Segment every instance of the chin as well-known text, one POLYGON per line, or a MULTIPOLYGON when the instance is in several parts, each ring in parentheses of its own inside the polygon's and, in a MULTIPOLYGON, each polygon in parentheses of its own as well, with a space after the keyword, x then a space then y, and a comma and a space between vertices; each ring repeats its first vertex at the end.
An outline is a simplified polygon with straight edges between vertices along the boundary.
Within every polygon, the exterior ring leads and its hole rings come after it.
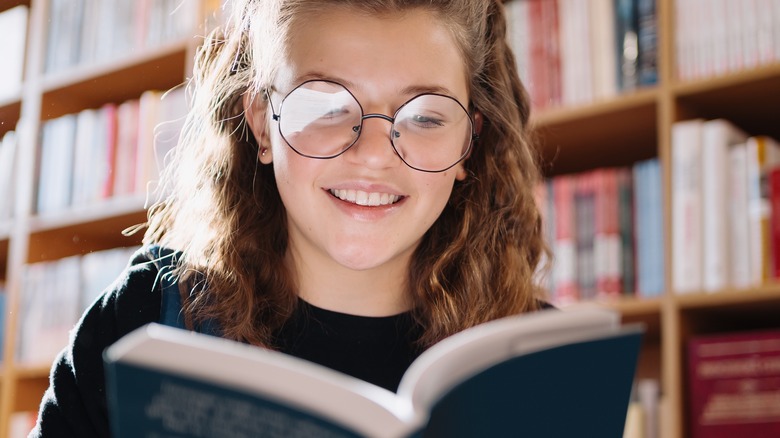
POLYGON ((345 268, 355 271, 364 271, 382 268, 392 268, 402 261, 401 257, 385 254, 379 254, 369 251, 359 251, 361 252, 332 254, 331 255, 334 261, 345 268))

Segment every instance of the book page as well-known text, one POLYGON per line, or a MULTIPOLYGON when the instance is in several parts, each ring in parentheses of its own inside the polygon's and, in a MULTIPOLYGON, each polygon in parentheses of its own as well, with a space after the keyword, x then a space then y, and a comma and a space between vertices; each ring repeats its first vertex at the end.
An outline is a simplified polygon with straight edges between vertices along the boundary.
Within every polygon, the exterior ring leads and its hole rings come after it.
POLYGON ((513 316, 493 321, 465 330, 438 343, 422 354, 411 366, 399 384, 398 395, 411 400, 416 411, 427 411, 447 391, 455 385, 504 360, 545 348, 589 338, 596 333, 605 333, 616 330, 619 325, 619 315, 612 311, 595 308, 580 308, 575 312, 550 309, 530 314, 513 316))

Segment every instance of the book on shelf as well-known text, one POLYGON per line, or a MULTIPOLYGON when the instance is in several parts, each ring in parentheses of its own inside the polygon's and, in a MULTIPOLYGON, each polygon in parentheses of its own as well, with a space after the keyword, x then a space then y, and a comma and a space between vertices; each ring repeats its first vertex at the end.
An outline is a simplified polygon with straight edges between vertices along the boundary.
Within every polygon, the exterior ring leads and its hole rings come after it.
POLYGON ((595 29, 591 30, 590 2, 584 2, 577 0, 559 0, 558 14, 559 18, 560 71, 561 91, 560 104, 565 105, 578 105, 590 103, 594 100, 594 81, 592 61, 594 47, 590 37, 595 29))
POLYGON ((623 278, 625 274, 622 263, 624 243, 621 238, 618 175, 620 168, 601 168, 594 170, 594 183, 595 187, 594 212, 595 223, 594 230, 594 266, 597 298, 608 299, 620 297, 623 291, 623 278))
POLYGON ((161 173, 165 168, 169 155, 178 142, 185 121, 188 105, 185 87, 178 87, 164 93, 157 91, 148 91, 143 93, 139 100, 138 133, 138 150, 135 160, 135 172, 133 177, 136 183, 134 191, 139 194, 143 194, 149 197, 158 197, 163 195, 157 183, 161 173))
POLYGON ((46 121, 43 125, 38 158, 39 162, 36 213, 43 215, 65 210, 72 205, 72 190, 74 182, 74 164, 78 162, 74 160, 76 139, 77 117, 73 114, 68 114, 57 118, 46 121))
POLYGON ((771 267, 771 276, 774 278, 780 278, 780 167, 775 167, 768 173, 768 186, 770 205, 770 218, 769 229, 771 253, 770 255, 771 267))
POLYGON ((16 131, 8 131, 0 139, 0 221, 11 220, 14 216, 15 188, 16 169, 17 167, 15 161, 17 156, 18 142, 16 131))
POLYGON ((591 66, 593 70, 592 74, 593 82, 593 99, 598 100, 614 97, 618 91, 616 44, 616 30, 614 25, 615 7, 614 0, 595 0, 588 2, 580 2, 590 7, 590 40, 592 55, 591 66))
POLYGON ((530 82, 529 71, 531 44, 532 37, 529 18, 530 2, 526 1, 512 1, 504 4, 507 20, 507 37, 515 57, 516 67, 519 75, 526 87, 530 90, 531 84, 530 82))
POLYGON ((660 160, 656 158, 638 162, 633 166, 632 173, 634 188, 634 194, 635 222, 634 226, 636 243, 634 251, 636 262, 636 295, 642 297, 657 297, 664 293, 665 289, 664 279, 665 273, 663 199, 663 186, 660 160))
POLYGON ((20 312, 20 325, 17 332, 16 357, 18 363, 33 366, 48 366, 59 351, 67 345, 70 331, 79 316, 78 302, 79 284, 78 256, 71 256, 56 261, 31 264, 26 266, 23 273, 22 287, 24 291, 20 312))
POLYGON ((590 171, 581 174, 574 178, 574 192, 573 196, 574 214, 573 218, 576 261, 576 281, 579 300, 594 300, 597 294, 595 252, 596 208, 597 185, 596 176, 596 171, 590 171))
POLYGON ((115 436, 311 436, 437 437, 526 435, 531 436, 575 436, 586 430, 596 436, 620 436, 623 430, 641 339, 641 327, 620 325, 617 312, 590 307, 575 310, 549 310, 491 321, 451 336, 422 353, 405 374, 396 393, 318 365, 280 353, 201 334, 155 324, 145 326, 114 343, 105 353, 110 425, 115 436))
POLYGON ((672 211, 672 289, 678 293, 686 293, 700 290, 702 285, 702 192, 701 147, 702 119, 693 119, 675 123, 672 127, 671 142, 672 185, 671 189, 672 211))
POLYGON ((769 233, 770 203, 768 190, 767 177, 770 170, 780 164, 780 145, 772 138, 765 136, 753 136, 748 139, 746 144, 747 152, 747 208, 749 237, 750 280, 752 284, 762 284, 771 278, 771 248, 771 237, 769 233))
POLYGON ((720 0, 707 1, 693 0, 676 0, 674 4, 676 17, 675 28, 676 75, 683 80, 695 80, 770 64, 780 59, 780 33, 777 29, 780 24, 780 5, 774 0, 758 0, 744 1, 720 0))
POLYGON ((56 260, 29 264, 25 266, 22 279, 23 294, 20 310, 16 357, 19 363, 35 366, 48 366, 54 358, 68 343, 69 333, 85 309, 100 296, 103 290, 115 280, 127 265, 131 255, 137 248, 129 247, 93 252, 82 255, 71 256, 56 260))
POLYGON ((0 70, 0 101, 22 94, 21 90, 23 78, 28 20, 28 6, 20 5, 0 12, 0 27, 3 31, 3 47, 2 52, 3 66, 0 70))
POLYGON ((624 91, 632 90, 636 89, 639 84, 638 77, 639 48, 638 41, 638 21, 637 0, 615 0, 615 26, 617 53, 617 60, 616 64, 617 70, 618 86, 619 90, 624 91))
POLYGON ((138 99, 133 99, 119 104, 117 107, 117 124, 118 122, 115 152, 115 162, 113 190, 116 197, 129 196, 135 193, 135 182, 137 162, 137 148, 139 136, 139 112, 140 108, 138 99))
POLYGON ((550 292, 550 298, 556 305, 563 306, 579 301, 596 299, 606 301, 625 296, 645 298, 658 296, 665 291, 663 188, 660 159, 654 158, 637 162, 630 166, 610 168, 599 168, 579 173, 555 176, 546 180, 536 188, 535 197, 541 211, 544 234, 552 253, 552 275, 544 284, 550 292))
POLYGON ((620 92, 657 84, 658 38, 656 0, 514 0, 505 4, 508 20, 508 39, 515 55, 517 67, 531 97, 533 107, 539 109, 586 104, 613 97, 620 92))
POLYGON ((728 176, 729 184, 728 197, 729 243, 731 258, 729 266, 731 285, 738 288, 744 288, 750 286, 751 282, 750 254, 749 239, 748 202, 747 151, 746 143, 733 145, 729 151, 728 176))
POLYGON ((658 59, 658 30, 656 8, 656 0, 637 0, 637 46, 638 50, 637 59, 637 83, 641 86, 647 86, 656 84, 658 80, 657 57, 658 59))
POLYGON ((690 437, 695 438, 722 438, 739 436, 752 437, 780 436, 780 347, 780 329, 702 335, 691 338, 687 344, 688 367, 689 411, 690 437))
POLYGON ((620 256, 618 260, 622 276, 621 281, 621 290, 624 295, 629 296, 634 295, 636 291, 636 260, 635 251, 637 250, 635 225, 636 219, 634 201, 636 197, 634 193, 635 187, 631 168, 624 167, 616 170, 618 218, 618 230, 620 241, 620 256))
POLYGON ((643 378, 635 382, 627 415, 625 428, 623 438, 661 438, 660 427, 662 420, 660 416, 661 404, 662 404, 659 383, 657 379, 643 378))
POLYGON ((553 272, 555 289, 551 291, 556 304, 563 305, 578 301, 579 295, 577 276, 577 245, 576 238, 574 197, 576 178, 571 175, 562 175, 552 179, 552 188, 553 192, 552 201, 555 211, 555 229, 553 246, 554 258, 553 272))
MULTIPOLYGON (((554 242, 555 210, 553 206, 552 193, 552 181, 549 179, 538 184, 534 190, 534 198, 539 210, 541 222, 543 238, 548 248, 552 248, 552 243, 554 242)), ((553 275, 546 270, 552 265, 553 260, 549 257, 547 253, 542 253, 536 272, 536 280, 545 291, 554 291, 553 275)))
POLYGON ((747 141, 748 135, 729 121, 722 118, 703 122, 701 134, 701 172, 702 182, 701 186, 702 234, 702 288, 706 291, 715 291, 723 289, 734 283, 729 276, 733 253, 730 246, 729 213, 729 186, 737 181, 731 181, 728 156, 730 149, 747 141))
MULTIPOLYGON (((43 122, 40 150, 37 162, 38 168, 36 212, 43 215, 96 204, 115 197, 132 197, 146 194, 148 183, 158 179, 167 154, 177 144, 186 111, 186 103, 183 87, 164 94, 153 90, 144 92, 141 97, 117 104, 108 102, 97 108, 91 108, 43 122)), ((4 145, 0 155, 0 170, 4 164, 4 145)), ((0 190, 7 175, 0 173, 0 190)))
POLYGON ((46 74, 57 72, 78 66, 110 61, 129 54, 149 50, 175 40, 195 34, 201 1, 157 0, 117 0, 110 2, 99 0, 49 0, 48 17, 48 26, 44 67, 46 74))

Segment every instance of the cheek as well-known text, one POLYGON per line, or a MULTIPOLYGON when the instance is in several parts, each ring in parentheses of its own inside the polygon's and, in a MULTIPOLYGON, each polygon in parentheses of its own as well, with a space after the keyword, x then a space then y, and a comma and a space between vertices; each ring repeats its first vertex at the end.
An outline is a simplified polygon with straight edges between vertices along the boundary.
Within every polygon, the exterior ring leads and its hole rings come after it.
POLYGON ((435 209, 437 218, 438 215, 447 203, 452 193, 455 180, 455 176, 454 172, 448 171, 445 174, 436 175, 440 178, 433 178, 422 185, 428 194, 428 202, 432 209, 435 209))

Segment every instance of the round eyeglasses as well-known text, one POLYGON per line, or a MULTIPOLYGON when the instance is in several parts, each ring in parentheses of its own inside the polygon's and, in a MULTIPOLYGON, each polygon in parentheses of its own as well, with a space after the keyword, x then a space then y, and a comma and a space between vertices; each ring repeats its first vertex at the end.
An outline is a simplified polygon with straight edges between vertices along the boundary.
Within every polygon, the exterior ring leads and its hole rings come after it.
MULTIPOLYGON (((391 123, 390 140, 392 148, 405 164, 414 169, 425 172, 441 172, 451 168, 467 156, 473 143, 478 137, 474 130, 470 113, 454 98, 443 94, 427 93, 417 95, 399 107, 392 117, 382 114, 364 114, 362 107, 353 94, 341 84, 325 80, 310 80, 298 85, 284 97, 277 113, 270 102, 273 118, 278 124, 280 134, 291 149, 302 156, 318 159, 330 159, 341 155, 356 143, 362 131, 363 121, 370 118, 381 118, 391 123)), ((270 96, 266 90, 267 99, 271 102, 270 96)))

